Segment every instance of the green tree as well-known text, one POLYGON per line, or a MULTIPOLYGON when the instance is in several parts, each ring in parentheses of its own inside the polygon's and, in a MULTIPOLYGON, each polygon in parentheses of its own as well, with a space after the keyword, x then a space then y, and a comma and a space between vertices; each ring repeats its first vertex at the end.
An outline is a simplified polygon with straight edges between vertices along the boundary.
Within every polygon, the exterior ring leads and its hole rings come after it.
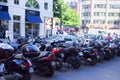
POLYGON ((0 2, 7 2, 7 0, 0 0, 0 2))
POLYGON ((54 17, 61 18, 61 4, 63 0, 53 0, 53 7, 54 17))
POLYGON ((62 25, 67 26, 73 27, 80 26, 80 22, 79 15, 78 15, 76 10, 71 9, 67 4, 65 4, 63 0, 53 0, 54 2, 53 3, 53 7, 54 17, 61 18, 62 18, 62 25))

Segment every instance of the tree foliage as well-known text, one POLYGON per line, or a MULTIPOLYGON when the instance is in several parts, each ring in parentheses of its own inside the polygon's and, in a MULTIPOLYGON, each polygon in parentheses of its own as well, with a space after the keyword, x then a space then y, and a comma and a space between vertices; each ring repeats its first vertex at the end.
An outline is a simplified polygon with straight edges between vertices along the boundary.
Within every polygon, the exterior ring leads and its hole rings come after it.
POLYGON ((71 9, 67 4, 65 4, 63 0, 53 0, 53 7, 54 17, 61 18, 62 18, 62 25, 67 26, 73 27, 80 26, 80 22, 79 15, 78 15, 76 10, 71 9))

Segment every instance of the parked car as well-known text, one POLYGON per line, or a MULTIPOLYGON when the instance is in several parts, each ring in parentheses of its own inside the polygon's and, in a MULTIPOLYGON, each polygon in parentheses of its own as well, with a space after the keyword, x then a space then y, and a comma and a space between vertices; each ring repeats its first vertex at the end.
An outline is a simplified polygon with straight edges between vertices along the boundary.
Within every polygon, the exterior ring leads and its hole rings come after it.
POLYGON ((91 41, 96 40, 96 35, 89 34, 85 34, 87 35, 84 35, 84 44, 89 44, 91 41))
POLYGON ((79 40, 78 37, 77 37, 73 35, 65 35, 61 38, 66 41, 65 42, 64 44, 67 46, 77 46, 75 45, 79 44, 79 40))

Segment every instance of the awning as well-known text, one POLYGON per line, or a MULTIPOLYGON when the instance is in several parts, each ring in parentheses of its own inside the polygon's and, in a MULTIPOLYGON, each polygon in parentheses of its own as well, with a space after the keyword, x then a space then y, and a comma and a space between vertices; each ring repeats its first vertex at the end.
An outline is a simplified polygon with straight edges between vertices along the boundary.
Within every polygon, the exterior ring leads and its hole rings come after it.
POLYGON ((40 16, 27 15, 26 16, 26 17, 28 21, 28 22, 35 23, 42 23, 42 21, 40 17, 40 16))
POLYGON ((0 11, 0 20, 11 20, 9 13, 6 11, 0 11))

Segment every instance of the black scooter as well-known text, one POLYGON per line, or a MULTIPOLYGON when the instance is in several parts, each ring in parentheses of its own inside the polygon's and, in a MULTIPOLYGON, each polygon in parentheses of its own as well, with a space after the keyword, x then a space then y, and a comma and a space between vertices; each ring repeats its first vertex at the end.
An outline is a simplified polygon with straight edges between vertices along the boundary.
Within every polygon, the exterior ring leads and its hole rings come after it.
POLYGON ((42 74, 46 75, 48 77, 54 76, 53 75, 55 71, 54 68, 55 68, 54 65, 55 64, 54 61, 53 62, 55 56, 53 56, 55 55, 51 52, 44 53, 46 54, 41 56, 40 54, 41 54, 39 49, 36 45, 30 44, 26 44, 21 47, 23 53, 26 58, 27 58, 32 62, 34 70, 37 71, 38 71, 42 74))
POLYGON ((52 52, 48 52, 44 55, 39 57, 31 58, 31 61, 36 72, 37 71, 38 71, 42 74, 48 77, 52 77, 54 75, 55 69, 55 62, 53 61, 54 59, 54 54, 52 52))
POLYGON ((97 54, 94 50, 94 48, 88 47, 84 48, 81 48, 79 52, 80 57, 82 61, 82 63, 85 63, 91 65, 96 65, 97 61, 97 54))
POLYGON ((1 71, 0 72, 1 78, 2 80, 6 80, 8 77, 9 74, 11 76, 8 78, 12 78, 9 80, 31 80, 31 73, 33 73, 34 69, 33 71, 32 63, 21 54, 14 53, 14 51, 13 47, 8 44, 1 43, 0 46, 0 53, 1 51, 0 59, 1 59, 0 63, 0 67, 1 71))

